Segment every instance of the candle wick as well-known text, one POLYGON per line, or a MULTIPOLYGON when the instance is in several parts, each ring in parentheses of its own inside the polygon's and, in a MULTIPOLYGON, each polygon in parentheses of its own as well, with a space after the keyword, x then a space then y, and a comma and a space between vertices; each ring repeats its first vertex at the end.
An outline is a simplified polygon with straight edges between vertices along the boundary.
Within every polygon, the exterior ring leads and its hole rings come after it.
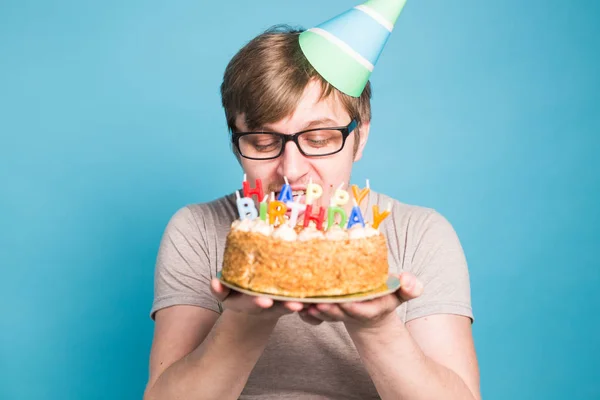
POLYGON ((338 190, 341 190, 344 185, 344 182, 342 182, 338 188, 338 190))
POLYGON ((289 185, 289 181, 288 181, 287 177, 284 176, 284 180, 286 185, 289 185))
POLYGON ((266 196, 265 194, 263 201, 261 202, 266 202, 268 198, 268 193, 266 196))
POLYGON ((247 174, 244 174, 244 179, 243 177, 244 182, 247 181, 247 174))
POLYGON ((234 192, 236 193, 236 197, 238 201, 240 198, 240 196, 239 191, 234 192))
POLYGON ((367 189, 370 189, 370 186, 369 179, 366 179, 366 185, 367 189))

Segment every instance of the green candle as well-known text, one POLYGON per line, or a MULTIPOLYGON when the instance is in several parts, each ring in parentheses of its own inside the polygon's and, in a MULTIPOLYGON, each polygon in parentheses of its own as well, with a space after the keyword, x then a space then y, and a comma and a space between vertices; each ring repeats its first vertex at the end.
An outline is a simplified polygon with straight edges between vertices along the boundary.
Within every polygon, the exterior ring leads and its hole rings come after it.
POLYGON ((330 229, 335 223, 335 218, 336 214, 340 215, 341 219, 340 224, 339 224, 341 228, 344 228, 347 221, 347 216, 343 208, 339 207, 331 206, 328 209, 328 225, 327 229, 330 229))
POLYGON ((266 222, 267 214, 267 200, 268 196, 269 195, 265 196, 263 200, 260 204, 259 206, 260 208, 260 218, 261 220, 266 222))

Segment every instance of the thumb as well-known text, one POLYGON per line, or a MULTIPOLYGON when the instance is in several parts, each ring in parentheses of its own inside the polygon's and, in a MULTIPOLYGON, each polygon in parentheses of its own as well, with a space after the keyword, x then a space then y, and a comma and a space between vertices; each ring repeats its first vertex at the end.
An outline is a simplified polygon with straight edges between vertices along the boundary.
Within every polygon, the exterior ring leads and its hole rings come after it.
POLYGON ((408 272, 404 272, 399 275, 400 285, 400 289, 397 291, 397 295, 401 298, 400 299, 405 301, 419 297, 423 293, 424 287, 422 283, 414 274, 408 272))
POLYGON ((221 302, 225 300, 228 296, 230 294, 231 290, 222 284, 218 279, 215 278, 211 280, 210 289, 211 287, 211 293, 221 302))

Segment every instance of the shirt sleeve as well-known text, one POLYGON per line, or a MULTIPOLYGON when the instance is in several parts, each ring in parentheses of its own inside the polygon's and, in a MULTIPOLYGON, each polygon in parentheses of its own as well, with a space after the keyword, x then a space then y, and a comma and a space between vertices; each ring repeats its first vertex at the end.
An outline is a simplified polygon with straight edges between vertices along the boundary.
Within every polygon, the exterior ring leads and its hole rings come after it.
POLYGON ((210 260, 207 250, 206 239, 206 232, 202 232, 199 226, 205 225, 198 223, 197 219, 202 217, 193 213, 188 207, 183 207, 173 215, 167 225, 160 243, 155 267, 154 282, 154 299, 149 316, 153 319, 157 310, 176 305, 192 305, 202 307, 217 312, 221 312, 218 302, 210 291, 210 283, 211 279, 210 260))
POLYGON ((472 310, 469 273, 466 259, 459 239, 454 229, 445 217, 432 209, 423 219, 419 226, 410 270, 414 274, 420 279, 424 286, 424 290, 421 296, 407 302, 406 321, 434 314, 454 314, 469 317, 473 322, 474 318, 472 310))

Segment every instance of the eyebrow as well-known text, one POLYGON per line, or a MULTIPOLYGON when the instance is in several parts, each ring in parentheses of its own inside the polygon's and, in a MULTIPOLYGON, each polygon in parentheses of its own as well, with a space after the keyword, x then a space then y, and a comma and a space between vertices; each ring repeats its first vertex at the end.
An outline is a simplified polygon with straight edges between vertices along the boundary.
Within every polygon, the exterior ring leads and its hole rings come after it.
POLYGON ((331 127, 341 125, 332 119, 328 118, 322 118, 324 119, 319 119, 311 121, 302 129, 309 129, 313 127, 322 126, 327 127, 331 127), (324 125, 326 124, 331 124, 329 125, 324 125))
MULTIPOLYGON (((342 126, 338 122, 330 118, 322 118, 320 119, 312 120, 305 124, 304 127, 298 131, 302 131, 321 126, 324 127, 333 127, 342 126)), ((265 131, 268 131, 273 132, 274 130, 267 126, 265 126, 265 131)))

